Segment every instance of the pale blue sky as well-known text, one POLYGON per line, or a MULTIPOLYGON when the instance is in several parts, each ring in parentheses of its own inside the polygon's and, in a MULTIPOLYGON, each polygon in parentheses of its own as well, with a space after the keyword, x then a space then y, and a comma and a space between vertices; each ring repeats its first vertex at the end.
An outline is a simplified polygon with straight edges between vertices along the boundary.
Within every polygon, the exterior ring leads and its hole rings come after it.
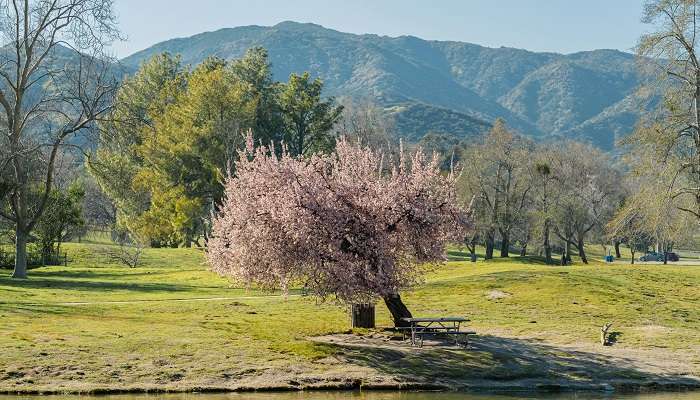
POLYGON ((372 33, 391 36, 410 35, 428 39, 465 41, 493 47, 507 46, 539 51, 551 51, 568 53, 599 48, 610 48, 628 51, 633 47, 639 35, 648 28, 640 23, 642 0, 436 0, 429 1, 407 0, 257 0, 115 0, 121 28, 129 40, 113 45, 115 56, 122 57, 161 41, 226 27, 246 25, 272 25, 285 20, 315 23, 341 31, 356 33, 372 33))

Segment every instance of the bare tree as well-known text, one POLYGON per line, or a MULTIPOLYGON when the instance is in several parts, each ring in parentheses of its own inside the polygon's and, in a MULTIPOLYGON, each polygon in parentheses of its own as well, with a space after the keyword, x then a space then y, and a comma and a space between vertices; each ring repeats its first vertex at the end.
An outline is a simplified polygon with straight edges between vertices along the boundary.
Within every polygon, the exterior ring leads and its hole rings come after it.
MULTIPOLYGON (((646 207, 640 204, 641 196, 633 196, 628 199, 627 203, 623 205, 613 218, 606 226, 606 230, 608 237, 612 239, 617 243, 624 242, 629 248, 631 255, 630 263, 634 265, 636 251, 644 244, 648 244, 650 238, 647 227, 649 226, 645 221, 645 214, 646 207)), ((616 257, 619 259, 620 255, 616 253, 616 257)))
POLYGON ((117 244, 116 246, 110 246, 104 249, 104 254, 113 261, 123 264, 131 268, 136 268, 141 264, 143 252, 145 248, 144 240, 129 234, 128 232, 116 230, 113 233, 113 238, 117 244))
POLYGON ((111 0, 0 0, 0 33, 3 46, 0 50, 0 182, 1 216, 14 224, 16 235, 16 258, 13 278, 26 278, 26 244, 32 230, 44 211, 54 180, 57 159, 70 147, 76 145, 73 139, 79 132, 88 130, 109 109, 115 85, 109 63, 104 56, 104 47, 119 36, 111 0))
POLYGON ((668 180, 664 182, 670 198, 676 200, 676 206, 700 219, 700 104, 700 60, 697 53, 698 15, 698 2, 694 0, 651 0, 645 4, 643 22, 653 25, 656 30, 641 37, 637 49, 643 67, 653 77, 645 85, 648 93, 663 95, 662 108, 655 113, 650 112, 627 142, 633 144, 637 153, 644 153, 646 157, 662 161, 653 167, 667 169, 668 180))
POLYGON ((378 106, 368 99, 355 99, 347 97, 340 99, 340 103, 343 107, 343 113, 336 127, 340 136, 344 136, 349 140, 380 150, 387 152, 394 150, 398 147, 398 140, 396 136, 394 119, 387 114, 378 106))
POLYGON ((508 131, 503 121, 499 119, 494 123, 494 127, 485 137, 483 142, 467 147, 461 159, 470 160, 464 164, 460 180, 460 189, 465 198, 475 197, 475 211, 477 215, 477 224, 483 232, 486 248, 485 259, 492 259, 497 234, 501 239, 500 257, 509 257, 510 236, 513 229, 524 217, 530 201, 531 180, 528 175, 528 168, 532 146, 530 142, 508 131))
POLYGON ((104 193, 95 180, 90 174, 84 173, 85 198, 82 206, 85 220, 89 229, 94 229, 99 231, 108 232, 114 229, 116 222, 117 209, 113 201, 104 193))
POLYGON ((619 190, 620 173, 612 165, 609 157, 590 145, 574 142, 565 142, 559 148, 560 153, 556 158, 553 170, 556 176, 557 188, 556 196, 558 200, 554 210, 554 232, 565 245, 565 259, 570 259, 571 247, 575 247, 583 263, 588 262, 585 250, 585 243, 592 233, 601 233, 604 225, 611 217, 619 203, 620 188, 619 190))
MULTIPOLYGON (((632 177, 631 179, 639 189, 625 199, 624 203, 606 226, 608 236, 625 242, 629 247, 632 253, 632 263, 634 263, 635 249, 647 249, 649 245, 656 243, 657 249, 665 254, 664 263, 667 262, 666 253, 672 250, 674 246, 690 244, 697 233, 697 220, 693 215, 680 210, 677 202, 667 196, 665 192, 659 190, 655 184, 657 180, 644 176, 642 177, 632 177)), ((685 198, 686 203, 691 202, 691 198, 685 198)))
POLYGON ((532 213, 535 220, 541 222, 541 226, 536 227, 541 239, 546 263, 553 264, 551 238, 553 205, 557 202, 554 198, 556 192, 556 175, 553 173, 552 168, 556 154, 545 145, 541 147, 535 156, 535 160, 530 169, 532 184, 535 189, 532 193, 533 201, 532 213))

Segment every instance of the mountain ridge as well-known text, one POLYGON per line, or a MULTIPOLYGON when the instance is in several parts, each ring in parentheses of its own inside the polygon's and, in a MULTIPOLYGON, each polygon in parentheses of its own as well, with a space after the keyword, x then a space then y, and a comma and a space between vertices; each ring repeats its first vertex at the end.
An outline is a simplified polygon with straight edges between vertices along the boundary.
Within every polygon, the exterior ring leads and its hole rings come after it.
MULTIPOLYGON (((617 50, 602 49, 563 54, 505 47, 494 48, 466 42, 426 40, 410 35, 394 37, 372 34, 352 34, 326 28, 317 24, 286 21, 269 27, 256 25, 220 29, 187 37, 170 39, 125 57, 122 62, 133 69, 153 55, 165 51, 181 55, 183 63, 195 65, 211 55, 227 59, 240 57, 251 46, 262 46, 268 49, 275 79, 286 80, 291 73, 306 71, 323 79, 326 95, 369 98, 385 108, 400 106, 407 110, 420 110, 422 116, 447 115, 440 110, 452 111, 450 118, 460 115, 490 123, 497 118, 503 118, 519 132, 532 136, 564 136, 592 142, 601 147, 612 147, 616 139, 631 131, 639 108, 633 104, 634 94, 639 82, 634 55, 617 50), (435 111, 426 113, 426 107, 436 107, 435 111), (615 105, 626 100, 625 107, 615 105)), ((441 128, 440 120, 421 124, 423 131, 410 133, 413 138, 441 128)), ((480 132, 461 132, 454 135, 463 137, 480 132)), ((470 121, 459 126, 481 126, 470 121)))

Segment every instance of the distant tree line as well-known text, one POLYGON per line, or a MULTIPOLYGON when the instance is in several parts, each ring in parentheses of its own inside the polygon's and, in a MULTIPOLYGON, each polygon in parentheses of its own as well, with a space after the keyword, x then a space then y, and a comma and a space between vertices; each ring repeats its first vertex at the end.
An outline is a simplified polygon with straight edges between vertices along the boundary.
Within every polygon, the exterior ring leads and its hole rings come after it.
MULTIPOLYGON (((266 49, 252 48, 235 61, 210 58, 196 66, 184 66, 176 55, 160 54, 145 62, 135 74, 118 83, 104 47, 119 36, 110 0, 74 0, 51 2, 13 2, 0 17, 0 32, 14 51, 0 50, 0 231, 15 245, 16 261, 13 277, 26 278, 27 245, 31 243, 46 254, 58 252, 62 243, 99 226, 112 232, 115 239, 141 246, 176 246, 205 245, 224 196, 224 180, 233 176, 249 131, 256 146, 268 146, 274 154, 303 158, 332 153, 340 136, 396 160, 402 146, 411 151, 413 146, 400 141, 395 115, 368 100, 324 98, 322 81, 305 73, 291 75, 286 82, 274 81, 266 49), (61 62, 68 53, 76 63, 61 62)), ((586 246, 611 243, 618 256, 622 244, 637 252, 653 247, 662 252, 690 243, 697 230, 700 211, 700 61, 696 53, 697 1, 655 0, 646 3, 644 20, 655 28, 641 38, 637 51, 647 78, 639 92, 655 100, 632 134, 621 142, 623 156, 614 158, 589 145, 562 139, 531 141, 497 120, 484 136, 459 139, 447 133, 428 133, 417 146, 439 153, 441 170, 457 172, 457 192, 463 204, 470 203, 474 227, 462 241, 474 256, 478 245, 483 245, 486 259, 515 253, 540 255, 548 263, 569 263, 574 255, 587 262, 586 246)))
POLYGON ((619 160, 591 145, 561 138, 535 142, 509 129, 502 120, 497 120, 490 131, 480 138, 463 141, 441 134, 427 134, 419 144, 430 150, 442 152, 442 169, 459 168, 458 191, 464 204, 471 202, 475 228, 463 242, 475 260, 477 246, 483 246, 485 259, 529 254, 541 256, 547 264, 570 264, 574 255, 584 263, 589 262, 585 247, 592 245, 612 246, 616 257, 621 257, 620 244, 626 244, 634 252, 654 247, 659 251, 670 251, 674 246, 691 244, 697 228, 690 217, 677 208, 672 207, 664 193, 663 186, 650 182, 649 177, 633 173, 636 163, 649 161, 632 153, 619 160))
POLYGON ((535 142, 510 130, 502 120, 497 120, 490 131, 480 138, 459 142, 446 140, 442 135, 428 136, 421 142, 429 148, 435 146, 443 151, 443 165, 461 169, 457 187, 463 202, 472 202, 476 229, 463 241, 474 258, 477 244, 485 247, 484 257, 489 260, 495 256, 508 257, 514 252, 524 256, 529 252, 543 256, 547 263, 554 263, 553 249, 563 256, 556 262, 569 263, 574 250, 584 263, 588 262, 585 249, 587 243, 607 243, 604 228, 625 195, 621 172, 613 163, 610 157, 593 146, 566 140, 535 142))

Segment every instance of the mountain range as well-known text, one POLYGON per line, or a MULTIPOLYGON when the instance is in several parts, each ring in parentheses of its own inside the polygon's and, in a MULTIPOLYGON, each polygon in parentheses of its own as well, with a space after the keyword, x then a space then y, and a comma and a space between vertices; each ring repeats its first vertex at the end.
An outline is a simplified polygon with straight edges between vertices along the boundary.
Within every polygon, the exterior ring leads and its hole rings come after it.
POLYGON ((213 55, 227 59, 241 57, 251 46, 263 46, 268 50, 275 79, 285 81, 291 73, 308 72, 323 79, 325 94, 331 96, 350 96, 372 100, 396 116, 399 133, 408 139, 416 141, 428 132, 445 133, 464 138, 481 133, 497 118, 504 118, 510 126, 524 134, 536 137, 562 136, 591 142, 602 148, 612 148, 616 140, 630 132, 639 115, 640 108, 635 96, 639 78, 634 55, 616 50, 597 50, 566 54, 534 52, 512 48, 491 48, 465 42, 424 40, 413 36, 390 37, 371 34, 349 34, 308 23, 282 22, 272 27, 248 26, 222 29, 162 42, 120 60, 127 68, 135 68, 147 59, 161 52, 180 54, 184 63, 194 65, 213 55))

